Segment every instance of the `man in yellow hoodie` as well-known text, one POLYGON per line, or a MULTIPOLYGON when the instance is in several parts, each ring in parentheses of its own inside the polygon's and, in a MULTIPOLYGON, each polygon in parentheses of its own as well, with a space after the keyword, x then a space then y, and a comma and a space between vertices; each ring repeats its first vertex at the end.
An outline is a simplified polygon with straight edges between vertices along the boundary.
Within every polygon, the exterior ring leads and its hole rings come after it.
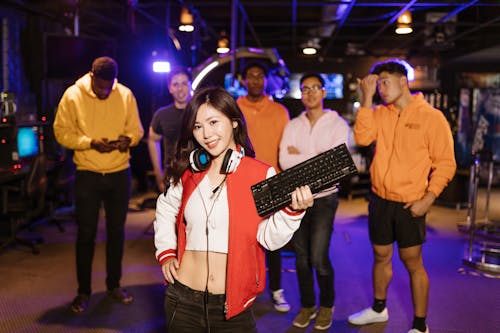
POLYGON ((61 145, 74 151, 74 160, 77 169, 75 180, 75 203, 77 226, 76 259, 78 286, 77 295, 71 305, 71 312, 80 313, 86 310, 91 292, 91 272, 100 207, 104 206, 106 218, 107 241, 106 248, 107 290, 110 297, 124 304, 132 304, 133 296, 120 286, 124 240, 124 229, 130 193, 131 179, 129 164, 130 154, 129 147, 138 144, 143 135, 143 130, 139 117, 136 100, 130 89, 117 82, 118 67, 114 59, 107 57, 99 57, 93 62, 91 71, 79 79, 65 91, 58 107, 54 124, 54 133, 57 140, 61 145))
POLYGON ((429 280, 422 260, 422 245, 425 241, 425 215, 434 201, 454 175, 456 168, 452 136, 449 124, 441 111, 435 109, 425 101, 421 93, 414 95, 410 93, 405 65, 395 58, 375 65, 368 76, 359 81, 362 94, 362 104, 358 111, 354 127, 355 141, 363 146, 376 142, 376 150, 370 169, 373 194, 369 204, 369 232, 374 254, 373 279, 374 301, 371 307, 349 316, 348 320, 351 324, 362 325, 389 320, 386 305, 387 289, 392 276, 392 268, 393 242, 398 242, 399 256, 409 274, 414 308, 413 326, 409 333, 430 332, 426 322, 429 286, 429 280), (373 108, 372 100, 377 90, 384 103, 373 108))

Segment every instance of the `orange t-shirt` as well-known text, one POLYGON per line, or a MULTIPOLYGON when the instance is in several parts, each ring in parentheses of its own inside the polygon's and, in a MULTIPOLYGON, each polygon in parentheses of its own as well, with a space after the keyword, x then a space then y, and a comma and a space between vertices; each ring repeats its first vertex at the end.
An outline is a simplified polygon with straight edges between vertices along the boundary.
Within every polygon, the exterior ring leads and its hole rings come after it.
POLYGON ((279 147, 283 131, 289 120, 289 114, 287 109, 281 104, 273 101, 267 96, 256 102, 252 102, 245 96, 238 98, 237 103, 244 115, 247 125, 248 133, 256 154, 256 159, 260 160, 272 166, 279 172, 280 170, 278 161, 279 147))

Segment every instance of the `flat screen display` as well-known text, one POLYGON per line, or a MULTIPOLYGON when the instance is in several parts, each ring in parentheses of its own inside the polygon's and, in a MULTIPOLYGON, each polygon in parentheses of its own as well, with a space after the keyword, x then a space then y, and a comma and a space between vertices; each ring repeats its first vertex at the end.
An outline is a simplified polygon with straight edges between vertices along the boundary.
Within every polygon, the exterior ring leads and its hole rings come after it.
MULTIPOLYGON (((268 76, 267 93, 280 98, 287 97, 285 98, 301 99, 300 80, 304 73, 291 73, 287 80, 286 86, 285 90, 280 87, 277 89, 273 87, 280 86, 273 83, 274 76, 268 76)), ((325 82, 325 87, 327 94, 326 99, 343 99, 343 75, 338 73, 320 73, 320 74, 325 82)), ((228 72, 224 77, 224 87, 232 96, 236 98, 247 94, 246 88, 236 79, 232 79, 232 75, 228 72)))
POLYGON ((246 88, 242 85, 241 85, 239 80, 235 79, 233 79, 233 77, 231 73, 227 73, 224 77, 224 86, 227 91, 234 97, 236 98, 247 95, 247 91, 246 88))
POLYGON ((35 125, 34 127, 19 127, 17 134, 17 140, 18 152, 19 158, 23 158, 33 156, 39 153, 39 142, 38 129, 35 125))
MULTIPOLYGON (((282 78, 281 76, 271 73, 270 72, 267 78, 266 94, 270 95, 276 98, 281 99, 283 98, 288 90, 286 86, 286 78, 282 78)), ((232 73, 227 73, 224 77, 224 87, 232 96, 236 98, 247 95, 247 91, 243 84, 237 79, 233 79, 232 73)))
MULTIPOLYGON (((343 75, 338 73, 320 73, 320 74, 325 82, 325 89, 327 93, 326 99, 343 99, 343 75)), ((300 80, 304 73, 291 73, 289 77, 289 89, 288 93, 285 97, 296 99, 301 99, 300 80)))

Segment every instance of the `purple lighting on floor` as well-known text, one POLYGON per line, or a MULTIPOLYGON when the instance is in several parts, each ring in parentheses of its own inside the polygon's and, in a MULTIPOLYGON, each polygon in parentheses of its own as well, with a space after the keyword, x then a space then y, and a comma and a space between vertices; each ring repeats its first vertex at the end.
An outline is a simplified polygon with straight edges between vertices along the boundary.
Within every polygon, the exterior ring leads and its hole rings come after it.
POLYGON ((154 61, 153 64, 153 72, 158 73, 166 73, 170 72, 171 67, 169 62, 167 61, 154 61))

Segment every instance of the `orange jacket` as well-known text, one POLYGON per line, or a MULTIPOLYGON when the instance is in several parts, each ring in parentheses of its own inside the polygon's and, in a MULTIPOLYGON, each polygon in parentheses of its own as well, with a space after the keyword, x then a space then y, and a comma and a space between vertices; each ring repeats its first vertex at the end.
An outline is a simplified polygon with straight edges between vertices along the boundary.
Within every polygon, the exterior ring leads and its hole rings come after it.
POLYGON ((421 93, 412 96, 412 102, 403 109, 399 115, 394 105, 378 105, 374 110, 367 108, 360 107, 357 114, 354 129, 355 140, 359 145, 366 146, 376 141, 376 148, 374 158, 370 168, 372 187, 373 192, 384 199, 400 202, 408 202, 421 199, 429 191, 438 196, 454 175, 456 168, 453 140, 449 124, 442 113, 428 104, 421 93))

